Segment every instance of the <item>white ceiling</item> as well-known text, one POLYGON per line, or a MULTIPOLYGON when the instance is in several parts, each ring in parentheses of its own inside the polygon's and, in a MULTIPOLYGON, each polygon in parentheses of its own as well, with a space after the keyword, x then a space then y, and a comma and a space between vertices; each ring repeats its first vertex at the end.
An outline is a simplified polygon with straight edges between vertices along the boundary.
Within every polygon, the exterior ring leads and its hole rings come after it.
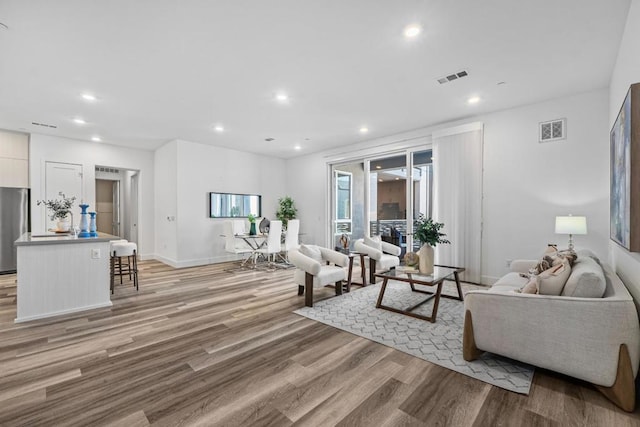
POLYGON ((462 1, 304 0, 134 0, 89 1, 85 0, 0 0, 0 20, 9 30, 0 29, 0 128, 29 131, 86 140, 99 134, 105 142, 152 150, 175 138, 286 158, 456 119, 608 86, 624 26, 630 0, 466 0, 462 1), (470 76, 440 86, 435 79, 466 68, 470 76), (403 38, 403 30, 409 23, 419 23, 424 30, 414 41, 403 38), (279 89, 290 94, 290 102, 283 106, 273 99, 279 89), (83 92, 94 93, 100 100, 89 104, 80 97, 83 92), (465 102, 472 95, 481 96, 481 102, 472 107, 465 102), (32 121, 58 125, 57 129, 38 128, 32 121), (71 121, 80 116, 88 122, 80 127, 71 121), (211 129, 220 122, 226 129, 222 134, 211 129), (371 130, 366 136, 357 132, 363 124, 371 130))

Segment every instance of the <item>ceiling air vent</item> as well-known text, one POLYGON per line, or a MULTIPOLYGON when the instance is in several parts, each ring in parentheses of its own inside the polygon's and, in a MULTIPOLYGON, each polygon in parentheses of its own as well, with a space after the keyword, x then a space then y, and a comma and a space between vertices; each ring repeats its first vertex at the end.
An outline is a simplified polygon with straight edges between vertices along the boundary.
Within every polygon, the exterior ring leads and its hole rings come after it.
POLYGON ((437 79, 438 83, 442 84, 462 78, 468 76, 468 71, 464 70, 461 70, 461 71, 447 75, 437 79))
POLYGON ((553 141, 562 140, 566 138, 566 119, 557 119, 551 121, 543 122, 539 123, 539 142, 549 142, 553 141))
POLYGON ((32 122, 31 124, 37 126, 45 127, 50 128, 57 129, 57 125, 48 124, 36 122, 32 122))

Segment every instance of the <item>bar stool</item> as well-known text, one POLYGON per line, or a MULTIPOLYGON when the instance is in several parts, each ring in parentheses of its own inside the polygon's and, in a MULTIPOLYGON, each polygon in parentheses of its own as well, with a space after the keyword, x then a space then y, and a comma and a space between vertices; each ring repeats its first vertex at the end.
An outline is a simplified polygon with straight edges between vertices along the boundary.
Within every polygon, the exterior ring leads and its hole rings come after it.
POLYGON ((115 280, 115 276, 119 276, 121 285, 123 282, 122 276, 129 275, 129 280, 133 279, 134 285, 137 291, 139 288, 138 284, 137 253, 137 247, 136 243, 125 241, 114 241, 110 243, 111 266, 111 293, 114 294, 115 280), (122 262, 124 257, 126 262, 122 262))

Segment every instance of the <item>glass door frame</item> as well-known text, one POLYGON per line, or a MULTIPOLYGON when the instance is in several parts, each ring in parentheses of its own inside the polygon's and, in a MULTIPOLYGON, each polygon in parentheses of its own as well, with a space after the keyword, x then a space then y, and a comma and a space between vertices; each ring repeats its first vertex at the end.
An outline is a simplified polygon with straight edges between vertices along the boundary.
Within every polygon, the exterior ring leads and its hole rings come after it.
MULTIPOLYGON (((370 236, 370 224, 371 220, 370 209, 370 183, 371 163, 377 160, 381 160, 390 157, 405 155, 405 166, 408 170, 406 183, 413 183, 414 175, 414 165, 413 158, 415 153, 434 149, 430 139, 429 142, 414 146, 382 152, 362 157, 357 156, 347 159, 342 158, 338 161, 333 161, 327 162, 328 188, 328 199, 330 202, 327 208, 327 219, 326 236, 327 242, 333 242, 333 236, 335 221, 335 200, 336 195, 333 192, 335 178, 333 172, 333 167, 349 163, 363 162, 366 175, 364 182, 364 201, 365 205, 364 214, 364 220, 366 227, 365 235, 370 236)), ((413 215, 414 197, 412 185, 405 185, 406 199, 406 209, 407 213, 406 218, 406 246, 408 251, 413 248, 413 226, 415 219, 413 215)))

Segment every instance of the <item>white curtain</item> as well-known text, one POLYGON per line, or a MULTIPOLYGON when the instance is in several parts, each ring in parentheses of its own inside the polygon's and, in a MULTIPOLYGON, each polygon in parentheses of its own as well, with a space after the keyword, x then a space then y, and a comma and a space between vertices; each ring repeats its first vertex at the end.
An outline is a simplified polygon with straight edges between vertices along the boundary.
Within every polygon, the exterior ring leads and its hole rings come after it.
POLYGON ((462 280, 477 283, 481 283, 482 195, 483 123, 472 123, 433 133, 434 200, 434 220, 444 223, 443 231, 452 244, 437 245, 435 252, 435 264, 463 267, 467 270, 461 276, 462 280))

